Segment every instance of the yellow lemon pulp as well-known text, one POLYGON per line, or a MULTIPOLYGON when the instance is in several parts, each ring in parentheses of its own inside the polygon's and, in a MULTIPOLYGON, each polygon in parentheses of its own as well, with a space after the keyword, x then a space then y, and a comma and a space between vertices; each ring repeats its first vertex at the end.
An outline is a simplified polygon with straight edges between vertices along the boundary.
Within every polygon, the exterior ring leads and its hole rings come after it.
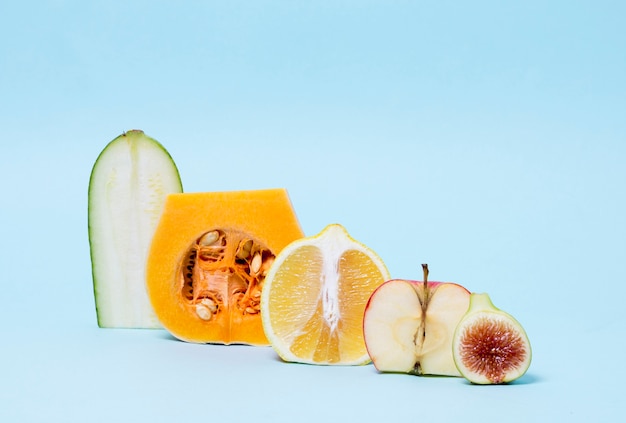
POLYGON ((328 226, 318 235, 297 240, 285 247, 277 257, 265 280, 261 300, 261 315, 265 333, 272 346, 283 360, 311 364, 339 364, 348 365, 365 364, 370 361, 363 338, 362 324, 365 307, 372 292, 381 284, 390 278, 388 271, 382 260, 374 251, 351 238, 341 225, 334 224, 328 226))

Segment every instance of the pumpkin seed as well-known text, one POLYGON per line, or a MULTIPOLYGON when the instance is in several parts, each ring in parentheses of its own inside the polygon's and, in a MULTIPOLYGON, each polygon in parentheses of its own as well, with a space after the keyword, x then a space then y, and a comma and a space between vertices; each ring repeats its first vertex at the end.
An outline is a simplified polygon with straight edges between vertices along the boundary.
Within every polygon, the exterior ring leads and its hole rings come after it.
POLYGON ((200 319, 207 321, 211 320, 213 314, 209 308, 205 304, 201 303, 200 303, 196 305, 195 309, 196 313, 200 319))
POLYGON ((194 307, 197 315, 202 319, 207 321, 212 319, 214 314, 225 312, 229 313, 258 314, 262 287, 265 276, 275 257, 265 246, 253 239, 246 233, 226 229, 213 229, 200 236, 190 248, 181 266, 181 296, 187 300, 190 307, 194 307))

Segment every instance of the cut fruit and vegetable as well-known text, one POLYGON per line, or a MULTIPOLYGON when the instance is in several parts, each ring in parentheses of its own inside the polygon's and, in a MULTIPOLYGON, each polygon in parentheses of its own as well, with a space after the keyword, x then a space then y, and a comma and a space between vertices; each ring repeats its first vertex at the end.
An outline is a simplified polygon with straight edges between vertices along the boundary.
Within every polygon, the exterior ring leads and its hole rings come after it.
POLYGON ((420 281, 395 279, 387 281, 374 292, 369 300, 364 314, 363 329, 366 346, 373 363, 378 371, 434 375, 460 376, 452 356, 452 338, 456 327, 469 306, 470 292, 459 284, 447 282, 428 282, 428 266, 423 264, 424 280, 420 281))
POLYGON ((145 271, 146 259, 151 240, 165 201, 166 194, 182 192, 182 183, 176 166, 172 158, 162 145, 139 130, 132 130, 121 135, 109 143, 100 154, 93 167, 89 183, 88 200, 88 226, 94 291, 98 323, 99 327, 122 328, 157 328, 161 326, 151 307, 145 288, 145 271))
POLYGON ((264 330, 273 348, 284 361, 314 364, 360 365, 370 362, 363 338, 362 323, 365 306, 372 292, 389 278, 389 273, 381 258, 371 249, 350 237, 342 225, 334 224, 328 226, 318 235, 294 241, 278 254, 267 276, 261 298, 261 313, 264 330))
POLYGON ((514 381, 525 374, 530 365, 532 353, 530 343, 526 333, 520 323, 509 314, 496 308, 487 294, 475 294, 471 295, 469 309, 457 327, 453 340, 453 357, 460 373, 469 381, 476 384, 499 384, 514 381))
POLYGON ((286 191, 281 188, 268 190, 174 194, 167 197, 163 213, 154 235, 147 266, 147 285, 149 297, 159 320, 172 335, 183 341, 201 343, 268 345, 260 317, 260 299, 268 271, 277 254, 290 243, 304 236, 286 191))

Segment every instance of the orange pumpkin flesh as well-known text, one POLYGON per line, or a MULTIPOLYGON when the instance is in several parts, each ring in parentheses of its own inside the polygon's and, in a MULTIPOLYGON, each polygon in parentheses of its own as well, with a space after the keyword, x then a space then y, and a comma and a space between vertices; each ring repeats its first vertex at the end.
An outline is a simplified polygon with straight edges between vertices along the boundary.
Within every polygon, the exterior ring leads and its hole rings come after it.
POLYGON ((232 344, 270 345, 264 333, 259 311, 260 295, 267 271, 275 256, 291 241, 304 237, 286 191, 282 189, 252 191, 171 194, 167 197, 162 215, 153 238, 147 265, 147 291, 154 310, 162 325, 175 337, 188 342, 232 344))

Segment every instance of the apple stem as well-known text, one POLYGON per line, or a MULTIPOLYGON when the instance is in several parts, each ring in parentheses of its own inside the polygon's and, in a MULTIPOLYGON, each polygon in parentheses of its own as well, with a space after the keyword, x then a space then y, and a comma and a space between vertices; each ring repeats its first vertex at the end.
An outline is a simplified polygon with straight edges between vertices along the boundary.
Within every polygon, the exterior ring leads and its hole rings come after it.
POLYGON ((423 279, 424 287, 426 290, 427 286, 427 281, 429 273, 428 266, 428 264, 422 264, 423 272, 423 279))

